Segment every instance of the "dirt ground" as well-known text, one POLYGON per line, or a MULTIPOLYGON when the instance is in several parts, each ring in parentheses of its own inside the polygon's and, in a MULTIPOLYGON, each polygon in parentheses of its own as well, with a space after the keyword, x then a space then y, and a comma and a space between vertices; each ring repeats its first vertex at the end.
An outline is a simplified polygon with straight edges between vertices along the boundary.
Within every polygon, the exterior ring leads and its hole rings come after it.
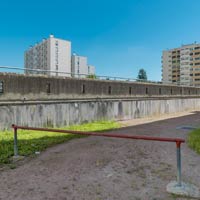
MULTIPOLYGON (((178 198, 166 192, 166 185, 171 181, 176 179, 176 145, 173 143, 163 143, 151 141, 131 140, 100 137, 89 137, 85 138, 77 139, 71 141, 48 149, 36 157, 26 162, 14 169, 9 169, 0 171, 0 199, 3 200, 141 200, 156 200, 185 199, 183 198, 178 198)), ((137 120, 140 125, 136 125, 135 120, 122 123, 125 125, 135 125, 108 132, 112 133, 166 137, 178 137, 187 139, 187 135, 190 130, 179 128, 182 126, 187 126, 200 127, 200 111, 187 115, 169 119, 164 118, 155 122, 151 119, 146 120, 137 120), (141 121, 147 122, 145 125, 141 121)), ((182 176, 184 181, 194 184, 200 188, 200 156, 188 148, 187 144, 182 144, 182 176)))

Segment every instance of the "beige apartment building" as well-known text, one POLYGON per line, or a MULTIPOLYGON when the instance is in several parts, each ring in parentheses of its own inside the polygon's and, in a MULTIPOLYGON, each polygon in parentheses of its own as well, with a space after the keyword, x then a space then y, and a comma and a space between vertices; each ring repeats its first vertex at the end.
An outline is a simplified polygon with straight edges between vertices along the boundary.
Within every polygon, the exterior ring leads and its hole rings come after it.
POLYGON ((200 44, 194 43, 195 44, 183 45, 179 48, 176 48, 168 50, 164 50, 162 54, 162 82, 165 83, 171 83, 179 85, 183 85, 200 87, 200 44))

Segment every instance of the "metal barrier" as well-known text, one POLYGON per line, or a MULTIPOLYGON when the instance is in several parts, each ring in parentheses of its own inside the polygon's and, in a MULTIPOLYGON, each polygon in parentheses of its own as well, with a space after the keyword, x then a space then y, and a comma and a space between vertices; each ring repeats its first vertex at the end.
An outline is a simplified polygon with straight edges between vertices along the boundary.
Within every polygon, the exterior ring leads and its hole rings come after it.
POLYGON ((22 126, 18 126, 13 124, 12 127, 14 130, 14 156, 18 156, 18 148, 17 131, 18 129, 27 130, 41 131, 50 132, 66 133, 82 135, 89 136, 97 136, 108 137, 117 138, 128 139, 147 140, 153 141, 168 142, 174 142, 176 143, 177 153, 177 182, 178 186, 181 186, 181 144, 185 142, 185 140, 178 138, 163 138, 157 137, 141 136, 135 135, 135 136, 120 134, 112 134, 93 132, 84 132, 80 131, 64 130, 56 129, 42 128, 26 127, 22 126))

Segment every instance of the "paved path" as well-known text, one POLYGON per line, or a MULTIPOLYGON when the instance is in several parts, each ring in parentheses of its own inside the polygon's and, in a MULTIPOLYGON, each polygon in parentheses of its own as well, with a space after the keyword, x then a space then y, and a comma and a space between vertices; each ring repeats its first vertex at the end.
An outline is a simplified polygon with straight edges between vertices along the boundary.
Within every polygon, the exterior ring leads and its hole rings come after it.
MULTIPOLYGON (((0 199, 3 200, 101 200, 161 200, 176 199, 171 195, 166 192, 166 185, 172 180, 176 179, 176 149, 174 143, 163 143, 146 141, 93 137, 76 139, 66 143, 50 148, 34 159, 12 170, 7 170, 0 173, 0 199)), ((191 115, 149 123, 149 124, 140 125, 119 129, 114 133, 121 133, 143 135, 165 137, 174 137, 187 138, 188 130, 176 129, 180 126, 200 126, 200 113, 197 112, 191 115)), ((193 183, 200 188, 200 156, 190 150, 185 143, 182 147, 183 180, 187 182, 193 183)))

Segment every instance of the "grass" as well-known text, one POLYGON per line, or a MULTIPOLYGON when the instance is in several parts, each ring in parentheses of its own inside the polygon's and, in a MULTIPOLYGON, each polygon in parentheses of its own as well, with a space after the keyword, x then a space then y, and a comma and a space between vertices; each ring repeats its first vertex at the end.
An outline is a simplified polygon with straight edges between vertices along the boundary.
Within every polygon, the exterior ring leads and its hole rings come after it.
POLYGON ((188 141, 189 147, 196 151, 199 155, 200 153, 200 129, 195 129, 197 130, 192 131, 189 135, 188 141))
MULTIPOLYGON (((39 152, 51 146, 68 141, 74 138, 79 138, 84 136, 60 133, 45 132, 39 131, 22 130, 18 130, 18 141, 19 155, 23 156, 27 156, 35 154, 35 152, 39 152)), ((14 154, 13 149, 13 132, 12 130, 10 131, 6 131, 0 132, 0 164, 8 164, 11 162, 10 159, 13 155, 14 154)), ((120 126, 117 122, 109 121, 98 121, 100 122, 96 122, 79 125, 75 125, 67 127, 63 127, 59 129, 71 130, 88 131, 102 131, 109 130, 113 129, 121 127, 120 126)))

